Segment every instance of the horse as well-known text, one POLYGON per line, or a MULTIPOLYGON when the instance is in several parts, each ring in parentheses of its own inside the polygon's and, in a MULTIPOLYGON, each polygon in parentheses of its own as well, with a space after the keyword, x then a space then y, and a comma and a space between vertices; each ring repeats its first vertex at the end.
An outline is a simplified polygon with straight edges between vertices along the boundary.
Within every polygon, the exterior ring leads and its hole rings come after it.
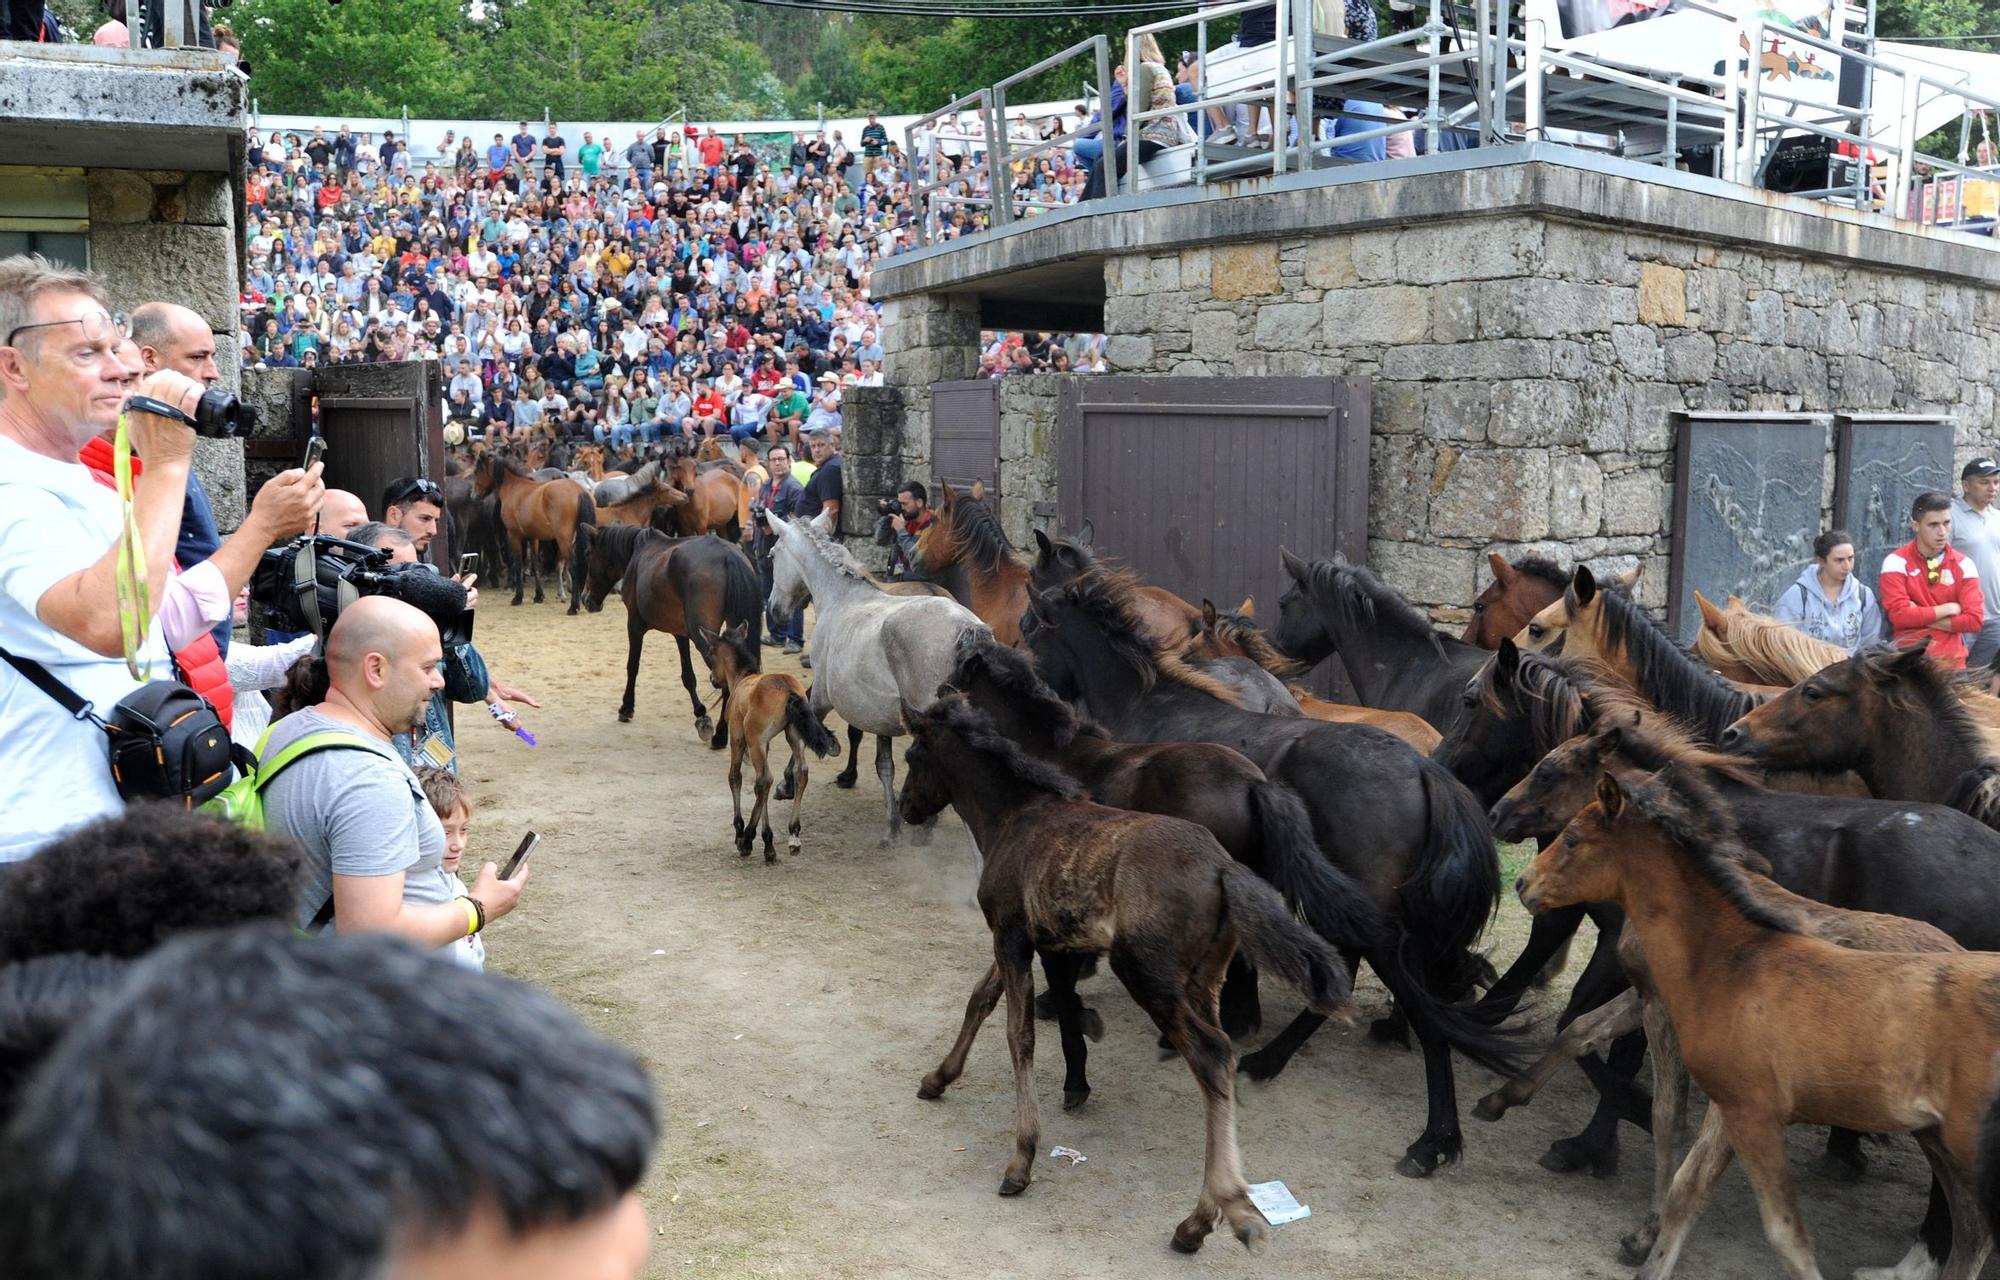
POLYGON ((542 540, 556 543, 560 564, 567 569, 570 589, 569 615, 577 613, 578 604, 576 585, 584 577, 579 532, 595 525, 595 508, 589 495, 574 485, 561 481, 537 482, 513 464, 487 452, 474 467, 474 493, 481 498, 497 496, 498 513, 511 552, 514 593, 511 603, 518 607, 523 601, 526 572, 534 573, 536 604, 544 602, 539 558, 528 564, 530 545, 542 540))
POLYGON ((645 634, 654 629, 674 636, 680 658, 682 682, 693 705, 696 730, 716 751, 729 744, 728 691, 723 689, 721 714, 713 724, 701 699, 689 654, 690 637, 713 672, 715 658, 700 630, 720 631, 735 623, 745 623, 753 644, 761 644, 761 583, 741 550, 711 535, 674 540, 649 529, 616 525, 594 530, 583 539, 586 584, 580 594, 589 613, 600 612, 610 591, 619 591, 628 613, 628 649, 625 689, 618 715, 621 724, 633 718, 636 681, 645 634))
POLYGON ((789 617, 811 599, 817 612, 808 652, 816 675, 809 704, 816 716, 835 710, 848 724, 848 762, 834 784, 847 789, 856 783, 860 740, 865 732, 877 735, 876 770, 883 788, 887 820, 883 847, 894 845, 901 833, 895 797, 892 739, 903 734, 900 704, 926 705, 949 676, 959 638, 966 630, 987 630, 974 614, 946 597, 892 595, 880 589, 818 525, 766 513, 774 535, 772 611, 789 617))
MULTIPOLYGON (((1220 744, 1188 742, 1124 743, 1113 740, 1040 681, 1026 652, 1000 644, 997 637, 970 632, 960 638, 949 684, 1030 756, 1065 769, 1101 804, 1186 819, 1208 829, 1227 853, 1276 886, 1322 936, 1346 950, 1364 950, 1380 931, 1379 913, 1364 891, 1323 856, 1313 838, 1310 816, 1293 790, 1272 780, 1238 751, 1220 744)), ((1253 971, 1233 967, 1222 995, 1223 1029, 1234 1038, 1253 1034, 1260 1022, 1253 971)), ((1072 1063, 1075 1103, 1088 1093, 1080 1063, 1072 1063)))
POLYGON ((1932 802, 1959 809, 1989 826, 2000 828, 2000 759, 1993 755, 1981 726, 1967 708, 1952 674, 1928 659, 1926 643, 1908 649, 1869 649, 1823 670, 1739 718, 1715 739, 1718 747, 1770 768, 1829 773, 1851 770, 1877 798, 1932 802))
POLYGON ((748 519, 748 498, 740 477, 725 469, 699 471, 694 456, 683 454, 667 460, 665 478, 672 487, 687 495, 688 501, 672 508, 669 514, 682 537, 714 532, 731 542, 738 540, 748 519))
POLYGON ((1016 645, 1020 640, 1020 618, 1027 605, 1030 562, 1010 545, 992 509, 976 495, 960 498, 949 483, 943 485, 934 520, 918 534, 914 567, 925 578, 944 586, 954 597, 988 624, 1003 644, 1016 645))
MULTIPOLYGON (((1429 1108, 1426 1128, 1396 1165, 1405 1176, 1424 1177, 1462 1151, 1450 1048, 1500 1071, 1510 1059, 1514 1037, 1448 1003, 1464 994, 1486 971, 1470 949, 1498 903, 1498 858, 1482 813, 1470 794, 1438 766, 1392 735, 1369 727, 1252 714, 1230 704, 1215 685, 1147 636, 1134 598, 1138 583, 1129 573, 1096 568, 1062 588, 1033 595, 1023 636, 1047 685, 1122 741, 1215 741, 1235 748, 1306 802, 1318 846, 1369 892, 1402 941, 1360 952, 1403 1006, 1424 1052, 1429 1108)), ((1323 1019, 1309 1009, 1268 1046, 1245 1059, 1241 1068, 1255 1079, 1273 1077, 1323 1019)))
MULTIPOLYGON (((1247 597, 1237 611, 1222 614, 1207 598, 1201 602, 1201 628, 1184 655, 1212 660, 1232 658, 1246 659, 1279 680, 1302 674, 1300 665, 1278 652, 1254 621, 1254 599, 1247 597)), ((1286 686, 1302 716, 1337 723, 1367 724, 1387 731, 1404 740, 1422 754, 1430 754, 1440 739, 1439 731, 1417 715, 1337 703, 1315 697, 1298 684, 1286 686)))
POLYGON ((1309 667, 1338 652, 1361 702, 1368 707, 1413 713, 1441 732, 1448 726, 1466 681, 1489 657, 1488 651, 1437 631, 1429 619, 1366 569, 1349 563, 1341 553, 1309 564, 1281 548, 1281 560, 1292 581, 1280 601, 1278 626, 1268 634, 1278 652, 1309 667))
POLYGON ((606 479, 595 486, 592 494, 600 525, 628 525, 636 527, 651 527, 655 512, 663 508, 674 509, 687 505, 690 500, 685 492, 662 481, 662 462, 655 460, 646 463, 629 475, 606 479))
POLYGON ((756 834, 761 829, 765 864, 777 861, 767 809, 773 782, 767 754, 770 742, 782 732, 792 751, 786 775, 792 780, 792 811, 788 831, 787 854, 796 855, 801 847, 801 807, 808 780, 807 748, 822 758, 839 751, 838 741, 808 709, 803 681, 788 672, 760 673, 760 654, 747 623, 737 622, 719 632, 700 626, 698 633, 710 656, 711 681, 723 695, 723 716, 730 746, 729 781, 731 787, 736 846, 740 857, 748 857, 756 834), (754 805, 748 822, 743 818, 741 802, 742 762, 747 752, 754 774, 754 805))
POLYGON ((1545 558, 1530 553, 1511 563, 1497 552, 1487 553, 1494 580, 1472 601, 1472 618, 1460 638, 1466 642, 1488 650, 1496 650, 1502 640, 1512 636, 1533 617, 1563 594, 1571 575, 1545 558))
MULTIPOLYGON (((993 937, 994 962, 969 999, 961 1030, 943 1062, 920 1083, 919 1098, 935 1101, 961 1073, 974 1036, 1004 992, 1007 1004, 1007 1035, 1016 1084, 1016 1136, 998 1191, 1009 1197, 1028 1188, 1039 1153, 1039 1119, 1033 1079, 1032 961, 1039 955, 1060 1005, 1073 1010, 1075 968, 1082 955, 1107 955, 1113 972, 1186 1061, 1200 1088, 1206 1119, 1204 1176, 1197 1204, 1171 1236, 1175 1249, 1194 1253, 1221 1220, 1254 1253, 1267 1243, 1268 1228, 1250 1201, 1238 1151, 1234 1111, 1234 1047, 1218 1025, 1217 996, 1228 963, 1240 946, 1256 963, 1295 986, 1316 1012, 1336 1016, 1351 995, 1349 975, 1332 946, 1297 921, 1277 891, 1227 854, 1205 828, 1176 818, 1111 808, 1087 800, 1082 785, 1063 771, 1028 756, 960 695, 948 693, 924 709, 905 703, 900 712, 912 738, 899 808, 909 823, 927 822, 949 805, 960 814, 986 856, 976 896, 993 937)), ((1082 1044, 1074 1018, 1065 1018, 1062 1038, 1082 1044)))
POLYGON ((1667 1280, 1691 1224, 1733 1154, 1741 1158, 1759 1202, 1767 1237, 1792 1277, 1818 1276, 1811 1245, 1798 1213, 1782 1133, 1789 1123, 1832 1124, 1868 1132, 1914 1132, 1950 1202, 1953 1237, 1945 1276, 1965 1280, 1978 1274, 1992 1243, 1971 1179, 1980 1122, 1994 1095, 1994 1053, 2000 1050, 2000 1007, 1990 995, 2000 981, 2000 957, 1978 952, 1884 953, 1853 951, 1807 935, 1794 914, 1769 905, 1746 886, 1740 864, 1745 859, 1724 822, 1683 796, 1670 772, 1639 783, 1600 777, 1596 798, 1524 872, 1516 888, 1530 912, 1589 900, 1615 902, 1626 910, 1659 1000, 1669 1015, 1688 1072, 1711 1098, 1710 1110, 1668 1193, 1658 1238, 1640 1274, 1646 1280, 1667 1280))
MULTIPOLYGON (((1094 524, 1086 519, 1075 537, 1050 537, 1040 529, 1033 532, 1038 552, 1030 570, 1030 589, 1039 593, 1073 582, 1094 566, 1094 524)), ((1134 588, 1133 605, 1149 636, 1163 643, 1177 643, 1195 635, 1199 626, 1199 614, 1193 605, 1163 588, 1141 584, 1134 588)))

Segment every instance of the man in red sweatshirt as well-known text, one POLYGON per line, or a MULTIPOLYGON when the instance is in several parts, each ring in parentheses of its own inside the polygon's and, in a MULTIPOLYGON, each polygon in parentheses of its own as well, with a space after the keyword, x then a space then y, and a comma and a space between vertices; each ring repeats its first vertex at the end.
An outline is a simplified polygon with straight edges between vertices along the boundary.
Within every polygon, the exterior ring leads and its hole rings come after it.
POLYGON ((1912 541, 1885 557, 1880 578, 1880 598, 1897 646, 1908 647, 1929 639, 1929 657, 1952 670, 1964 669, 1967 655, 1967 637, 1981 631, 1985 611, 1981 584, 1973 562, 1950 546, 1952 515, 1949 495, 1926 491, 1914 500, 1911 515, 1912 541))

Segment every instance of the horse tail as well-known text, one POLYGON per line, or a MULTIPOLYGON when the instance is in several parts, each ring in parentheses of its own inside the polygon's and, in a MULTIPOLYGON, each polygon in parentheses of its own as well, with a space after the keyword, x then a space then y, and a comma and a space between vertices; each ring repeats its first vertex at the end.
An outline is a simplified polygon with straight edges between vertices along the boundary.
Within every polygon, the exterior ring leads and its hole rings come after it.
POLYGON ((762 642, 763 598, 760 577, 739 544, 725 543, 723 604, 725 624, 747 622, 752 653, 757 652, 762 642))
POLYGON ((797 731, 802 742, 821 759, 839 753, 839 743, 832 733, 812 712, 804 697, 797 692, 788 692, 783 721, 787 727, 797 731))
POLYGON ((1383 917, 1366 890, 1324 855, 1314 835, 1309 813, 1296 792, 1282 783, 1266 780, 1251 787, 1249 793, 1265 877, 1315 932, 1341 950, 1369 951, 1382 937, 1383 917))
POLYGON ((1509 1076, 1519 1069, 1518 1031, 1494 1025, 1504 1013, 1486 1012, 1454 1003, 1478 983, 1492 981, 1492 967, 1471 949, 1498 904, 1500 889, 1499 861, 1488 821, 1469 791, 1438 763, 1420 756, 1420 777, 1426 794, 1427 826, 1424 849, 1397 896, 1403 929, 1400 939, 1371 953, 1369 961, 1414 1021, 1425 1020, 1468 1059, 1509 1076))
POLYGON ((1223 923, 1233 926, 1238 946, 1260 970, 1274 973, 1300 993, 1314 1011, 1327 1016, 1339 1016, 1352 991, 1347 966, 1330 944, 1295 918, 1276 889, 1244 865, 1231 859, 1219 869, 1223 923))

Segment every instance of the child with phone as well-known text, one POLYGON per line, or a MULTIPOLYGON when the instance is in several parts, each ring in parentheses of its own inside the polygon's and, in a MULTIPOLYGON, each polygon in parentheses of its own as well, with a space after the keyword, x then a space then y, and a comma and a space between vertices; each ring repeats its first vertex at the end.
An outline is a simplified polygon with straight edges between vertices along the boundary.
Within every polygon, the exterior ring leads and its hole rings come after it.
MULTIPOLYGON (((445 844, 439 871, 449 882, 455 897, 466 898, 471 895, 458 871, 469 843, 469 833, 473 807, 457 776, 441 768, 425 766, 413 771, 444 830, 445 844)), ((474 933, 452 944, 448 952, 454 960, 469 967, 484 969, 485 953, 482 934, 474 933)))

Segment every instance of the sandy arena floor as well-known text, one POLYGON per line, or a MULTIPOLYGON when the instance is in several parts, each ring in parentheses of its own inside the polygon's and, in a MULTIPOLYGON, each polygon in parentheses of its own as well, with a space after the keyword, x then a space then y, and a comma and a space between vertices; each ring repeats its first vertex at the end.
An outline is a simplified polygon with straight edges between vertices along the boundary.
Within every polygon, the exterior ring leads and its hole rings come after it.
MULTIPOLYGON (((1610 1180, 1546 1173, 1534 1163, 1550 1141, 1580 1128, 1588 1112, 1582 1076, 1568 1071, 1531 1106, 1492 1126, 1470 1118, 1470 1105, 1494 1082, 1478 1068, 1459 1064, 1467 1158, 1425 1182, 1397 1177, 1391 1165, 1424 1124, 1420 1057, 1369 1043, 1361 1027, 1325 1029, 1274 1084, 1240 1086, 1240 1137, 1251 1181, 1283 1179, 1313 1216, 1275 1230, 1270 1252, 1255 1260, 1223 1232, 1193 1259, 1170 1252, 1168 1236, 1198 1194, 1202 1125, 1195 1085, 1182 1063, 1156 1059, 1153 1028, 1106 971, 1083 989, 1108 1026, 1091 1055, 1092 1099, 1075 1114, 1060 1110, 1061 1055, 1051 1025, 1037 1038, 1043 1157, 1033 1186, 1017 1200, 995 1195, 1012 1139, 1012 1088, 1001 1019, 988 1023, 961 1082, 939 1102, 919 1102, 915 1085, 948 1048, 972 985, 991 957, 962 826, 948 813, 931 848, 878 849, 884 810, 867 743, 857 790, 830 786, 841 760, 816 762, 804 813, 804 853, 769 867, 733 853, 725 759, 696 740, 670 637, 650 636, 632 724, 617 723, 625 656, 623 606, 571 619, 555 601, 511 609, 496 590, 481 607, 478 642, 495 670, 545 702, 525 718, 541 741, 534 750, 476 717, 462 717, 464 769, 480 808, 473 857, 500 858, 530 825, 545 835, 522 907, 488 936, 492 966, 547 987, 650 1064, 663 1097, 665 1133, 645 1197, 656 1234, 651 1274, 658 1277, 1262 1276, 1551 1278, 1623 1276, 1616 1240, 1644 1216, 1651 1175, 1648 1139, 1626 1127, 1622 1169, 1610 1180), (1045 1157, 1055 1143, 1081 1149, 1088 1161, 1073 1168, 1045 1157)), ((1912 1142, 1877 1149, 1868 1181, 1836 1186, 1804 1169, 1824 1135, 1801 1129, 1792 1142, 1805 1211, 1827 1276, 1900 1259, 1923 1208, 1927 1174, 1912 1142)), ((1708 1280, 1777 1275, 1741 1171, 1732 1168, 1688 1244, 1680 1274, 1708 1280)), ((1509 898, 1490 937, 1503 963, 1526 935, 1526 916, 1509 898)), ((1298 1008, 1291 992, 1265 985, 1267 1036, 1298 1008)), ((1359 1005, 1374 1017, 1386 997, 1365 979, 1359 1005)))

